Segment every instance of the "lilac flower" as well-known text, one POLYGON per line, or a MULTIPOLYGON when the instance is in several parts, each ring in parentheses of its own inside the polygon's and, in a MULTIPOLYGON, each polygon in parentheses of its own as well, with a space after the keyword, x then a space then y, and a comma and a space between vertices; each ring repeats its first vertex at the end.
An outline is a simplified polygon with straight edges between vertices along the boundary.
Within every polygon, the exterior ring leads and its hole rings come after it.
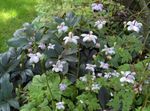
POLYGON ((105 56, 106 55, 110 54, 111 55, 115 54, 115 50, 114 47, 107 48, 109 47, 106 45, 104 45, 104 49, 102 49, 102 52, 105 52, 105 56))
POLYGON ((142 26, 142 23, 140 23, 135 20, 131 21, 127 22, 128 23, 124 25, 127 25, 127 30, 130 31, 134 31, 138 33, 139 33, 140 30, 142 26))
POLYGON ((65 26, 65 23, 63 22, 58 26, 57 27, 59 33, 66 32, 68 31, 68 26, 65 26))
POLYGON ((59 102, 57 103, 56 104, 56 108, 59 110, 64 110, 65 109, 64 102, 59 102))
POLYGON ((74 36, 72 32, 69 32, 68 36, 67 36, 63 39, 65 42, 65 44, 70 43, 72 43, 77 44, 78 41, 76 40, 80 38, 78 36, 74 36))
POLYGON ((44 43, 40 43, 38 47, 43 50, 47 47, 46 46, 44 43))
POLYGON ((123 72, 125 71, 121 71, 121 74, 123 74, 123 77, 120 78, 120 82, 123 82, 134 83, 135 77, 134 78, 135 72, 127 71, 123 72))
POLYGON ((93 35, 93 32, 91 30, 89 34, 81 34, 82 37, 84 37, 83 40, 83 42, 91 42, 92 41, 95 45, 97 37, 98 36, 93 35))
POLYGON ((62 91, 66 90, 67 86, 66 84, 62 83, 58 85, 60 86, 59 87, 61 91, 62 91))
POLYGON ((63 70, 63 64, 67 63, 64 61, 62 61, 58 60, 56 64, 53 64, 52 72, 53 71, 58 72, 62 72, 63 70))
POLYGON ((94 3, 90 6, 92 6, 92 10, 95 11, 102 11, 103 9, 103 4, 98 3, 100 4, 97 3, 94 3))
POLYGON ((54 49, 55 45, 56 44, 52 44, 50 43, 49 42, 48 49, 54 49))
POLYGON ((109 64, 108 63, 100 62, 100 67, 104 69, 108 69, 109 68, 109 64))
POLYGON ((88 64, 86 64, 86 69, 91 71, 94 72, 96 65, 88 64))
POLYGON ((104 20, 100 20, 96 21, 94 26, 98 28, 99 30, 103 28, 103 27, 106 23, 106 21, 104 20))
POLYGON ((31 53, 27 55, 30 57, 29 62, 32 63, 38 63, 40 59, 42 56, 38 51, 36 54, 31 53))

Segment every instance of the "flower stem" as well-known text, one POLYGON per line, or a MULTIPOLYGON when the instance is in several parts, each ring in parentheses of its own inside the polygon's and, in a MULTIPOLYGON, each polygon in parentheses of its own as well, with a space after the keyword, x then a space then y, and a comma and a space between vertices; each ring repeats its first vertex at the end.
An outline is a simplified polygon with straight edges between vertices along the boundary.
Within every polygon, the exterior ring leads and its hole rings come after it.
POLYGON ((77 53, 78 58, 77 71, 76 77, 77 79, 79 75, 80 63, 80 44, 78 47, 78 55, 77 53))
POLYGON ((50 85, 49 86, 47 75, 45 73, 46 79, 47 86, 51 96, 51 97, 53 101, 53 97, 50 85))

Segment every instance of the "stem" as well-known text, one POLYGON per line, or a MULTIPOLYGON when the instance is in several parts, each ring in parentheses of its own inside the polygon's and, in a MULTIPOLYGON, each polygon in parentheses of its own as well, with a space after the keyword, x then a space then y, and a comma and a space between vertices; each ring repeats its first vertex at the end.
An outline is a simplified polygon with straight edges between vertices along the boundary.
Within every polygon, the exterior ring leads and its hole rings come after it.
POLYGON ((146 25, 144 25, 144 37, 147 37, 148 40, 147 34, 149 33, 149 29, 150 21, 149 23, 150 19, 150 13, 149 9, 145 0, 136 0, 139 4, 141 9, 146 13, 143 13, 143 18, 146 25))
POLYGON ((144 43, 143 43, 145 47, 146 43, 146 42, 149 36, 150 32, 148 33, 147 34, 147 35, 144 40, 144 43))
POLYGON ((46 79, 46 81, 48 88, 49 91, 52 99, 53 101, 53 97, 50 85, 49 86, 47 75, 45 73, 46 79))
POLYGON ((80 63, 80 44, 78 47, 78 60, 77 69, 77 73, 76 77, 77 79, 79 75, 80 63))
POLYGON ((146 105, 148 101, 149 95, 149 93, 147 93, 145 100, 140 110, 141 111, 143 111, 143 109, 146 105))

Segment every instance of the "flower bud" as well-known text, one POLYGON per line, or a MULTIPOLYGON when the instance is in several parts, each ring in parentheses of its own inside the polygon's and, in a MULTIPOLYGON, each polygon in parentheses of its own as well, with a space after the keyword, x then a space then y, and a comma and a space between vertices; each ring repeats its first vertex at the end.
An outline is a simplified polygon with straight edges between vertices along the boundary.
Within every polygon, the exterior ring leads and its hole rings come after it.
POLYGON ((28 52, 32 52, 32 48, 30 48, 29 47, 28 52))
POLYGON ((20 67, 24 66, 20 63, 20 65, 19 63, 20 67))
POLYGON ((95 47, 98 48, 100 48, 100 43, 96 43, 95 47))
POLYGON ((113 58, 109 55, 105 57, 109 60, 110 60, 113 58))
POLYGON ((95 53, 92 57, 94 60, 96 57, 95 53))

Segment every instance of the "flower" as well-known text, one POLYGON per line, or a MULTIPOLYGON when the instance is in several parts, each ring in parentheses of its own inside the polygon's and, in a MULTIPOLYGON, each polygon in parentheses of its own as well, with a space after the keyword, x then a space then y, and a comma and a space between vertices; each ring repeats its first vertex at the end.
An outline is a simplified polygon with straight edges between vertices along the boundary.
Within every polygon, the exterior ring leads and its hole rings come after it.
POLYGON ((58 72, 62 72, 63 70, 63 64, 67 63, 64 61, 62 61, 58 60, 56 64, 53 64, 52 72, 53 71, 58 72))
POLYGON ((40 43, 38 47, 42 49, 43 51, 46 47, 46 45, 44 43, 40 43))
POLYGON ((119 77, 120 74, 115 70, 112 72, 105 73, 104 78, 108 79, 114 76, 115 77, 119 77))
POLYGON ((138 33, 139 33, 140 30, 142 26, 142 23, 140 23, 135 20, 131 21, 130 21, 125 24, 127 26, 127 30, 130 31, 134 31, 138 33))
POLYGON ((64 102, 60 102, 56 103, 56 108, 60 110, 63 109, 64 110, 65 109, 64 102))
POLYGON ((81 100, 79 100, 81 104, 85 103, 81 100))
POLYGON ((57 28, 59 33, 66 32, 67 32, 68 28, 69 27, 64 25, 66 24, 63 22, 61 24, 57 26, 57 28))
POLYGON ((94 90, 99 90, 100 89, 100 85, 95 83, 93 84, 92 85, 91 90, 96 91, 94 90))
POLYGON ((136 94, 137 93, 138 93, 142 91, 142 85, 140 84, 136 84, 138 83, 134 84, 133 88, 136 94))
POLYGON ((94 72, 94 67, 95 69, 96 65, 88 64, 86 64, 86 69, 91 71, 94 72))
POLYGON ((104 45, 104 49, 102 49, 102 52, 105 52, 105 56, 106 55, 110 54, 111 55, 115 54, 115 50, 114 47, 107 48, 109 47, 106 45, 104 45))
POLYGON ((119 77, 120 73, 118 73, 115 69, 111 74, 112 76, 119 77))
POLYGON ((106 23, 106 21, 104 20, 100 20, 96 21, 94 26, 98 28, 98 29, 102 29, 103 27, 106 23))
POLYGON ((104 69, 108 69, 109 68, 109 64, 108 63, 100 62, 100 67, 104 69))
POLYGON ((67 86, 66 84, 62 83, 58 85, 60 86, 59 87, 61 91, 62 91, 66 90, 67 86))
POLYGON ((80 77, 79 80, 81 80, 83 82, 87 82, 87 80, 86 76, 82 76, 84 77, 80 77))
POLYGON ((93 41, 94 45, 96 42, 97 36, 93 35, 93 32, 91 30, 89 34, 81 34, 82 37, 84 37, 83 40, 83 42, 89 42, 93 41))
POLYGON ((79 39, 79 37, 77 36, 73 36, 73 33, 71 32, 69 32, 68 36, 64 37, 64 39, 63 39, 65 42, 65 44, 70 43, 78 44, 77 43, 77 39, 79 39))
POLYGON ((104 78, 108 79, 111 78, 111 73, 109 72, 110 73, 105 73, 104 78))
POLYGON ((100 4, 97 3, 94 3, 90 6, 92 6, 92 10, 95 11, 102 11, 103 9, 103 4, 98 3, 100 4))
POLYGON ((96 78, 95 74, 93 74, 91 79, 93 82, 96 78))
POLYGON ((52 44, 50 43, 49 42, 48 49, 54 49, 55 45, 56 44, 52 44))
POLYGON ((120 78, 120 82, 123 82, 134 83, 135 77, 134 78, 135 72, 127 71, 123 72, 125 71, 121 71, 121 74, 123 74, 123 77, 120 78))
POLYGON ((40 59, 42 56, 38 51, 36 54, 31 53, 27 55, 30 57, 29 62, 32 63, 38 63, 40 59))
POLYGON ((101 73, 97 73, 98 78, 99 77, 102 77, 103 74, 101 73))

